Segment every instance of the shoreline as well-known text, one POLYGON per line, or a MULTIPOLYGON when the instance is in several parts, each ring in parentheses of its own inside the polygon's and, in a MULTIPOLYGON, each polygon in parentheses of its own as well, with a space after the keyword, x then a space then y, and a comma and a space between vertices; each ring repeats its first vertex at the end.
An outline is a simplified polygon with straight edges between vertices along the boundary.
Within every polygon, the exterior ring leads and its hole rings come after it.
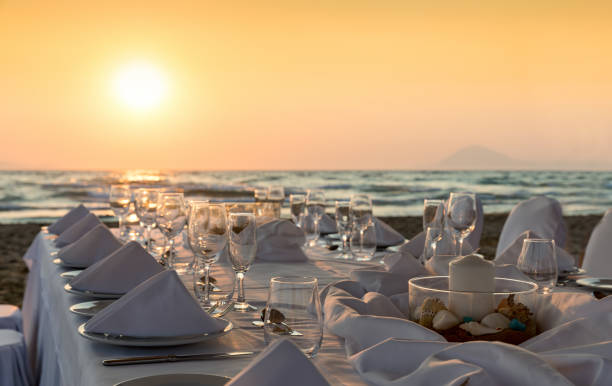
MULTIPOLYGON (((13 304, 21 307, 28 270, 23 262, 22 258, 35 237, 44 223, 17 223, 13 224, 0 224, 0 304, 13 304)), ((601 214, 595 215, 576 215, 564 216, 568 229, 568 236, 566 242, 565 249, 577 258, 581 262, 590 234, 601 218, 601 214)), ((485 224, 481 238, 480 253, 486 256, 494 256, 499 236, 508 213, 495 213, 493 214, 485 214, 485 224)), ((380 216, 381 220, 387 223, 408 239, 413 237, 422 230, 422 218, 414 216, 388 217, 380 216)))

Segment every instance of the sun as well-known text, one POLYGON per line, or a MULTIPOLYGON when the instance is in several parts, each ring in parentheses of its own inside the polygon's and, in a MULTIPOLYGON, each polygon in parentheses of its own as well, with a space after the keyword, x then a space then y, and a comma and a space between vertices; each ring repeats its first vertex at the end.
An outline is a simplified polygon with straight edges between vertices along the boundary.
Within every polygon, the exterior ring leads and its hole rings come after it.
POLYGON ((113 90, 115 95, 123 105, 134 110, 148 110, 158 106, 167 96, 168 88, 166 75, 152 64, 147 62, 133 62, 125 65, 117 71, 113 80, 113 90))

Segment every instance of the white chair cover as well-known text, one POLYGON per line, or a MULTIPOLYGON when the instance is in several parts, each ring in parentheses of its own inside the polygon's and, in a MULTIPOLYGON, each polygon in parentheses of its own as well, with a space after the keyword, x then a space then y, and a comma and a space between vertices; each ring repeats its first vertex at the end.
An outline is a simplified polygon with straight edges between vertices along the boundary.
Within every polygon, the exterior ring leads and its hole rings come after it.
POLYGON ((22 332, 22 317, 21 312, 18 307, 13 305, 3 304, 0 307, 0 329, 11 329, 17 331, 22 332))
POLYGON ((556 246, 564 248, 567 234, 567 228, 563 217, 561 205, 557 200, 544 196, 536 196, 519 203, 514 207, 507 218, 502 230, 497 247, 496 256, 498 256, 524 232, 530 230, 542 238, 555 240, 556 246))
POLYGON ((594 229, 591 235, 586 249, 582 266, 587 272, 588 275, 598 277, 608 277, 612 278, 612 209, 609 209, 604 215, 598 224, 594 229))
POLYGON ((9 329, 0 329, 0 385, 23 386, 28 386, 32 384, 31 379, 30 372, 26 356, 26 349, 23 335, 19 332, 9 329))

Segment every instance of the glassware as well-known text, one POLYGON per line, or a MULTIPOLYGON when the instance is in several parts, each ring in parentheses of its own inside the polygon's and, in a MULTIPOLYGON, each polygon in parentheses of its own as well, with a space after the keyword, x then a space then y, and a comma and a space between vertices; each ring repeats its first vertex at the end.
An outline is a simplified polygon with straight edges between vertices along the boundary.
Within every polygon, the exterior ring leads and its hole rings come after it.
POLYGON ((349 239, 351 232, 350 209, 350 202, 346 201, 335 201, 335 213, 336 227, 342 241, 342 245, 341 254, 337 257, 347 259, 352 258, 349 247, 349 239))
POLYGON ((306 205, 305 203, 306 201, 306 196, 303 194, 290 194, 290 208, 291 216, 293 221, 296 226, 301 227, 302 215, 303 217, 306 205))
POLYGON ((132 197, 132 193, 129 185, 123 184, 114 184, 110 186, 109 200, 110 206, 115 215, 118 219, 119 225, 119 235, 120 239, 125 239, 125 217, 128 213, 132 197))
POLYGON ((419 260, 420 260, 421 264, 425 265, 427 261, 438 254, 436 250, 438 241, 442 240, 442 235, 443 231, 441 227, 431 226, 426 229, 426 234, 423 252, 419 260))
POLYGON ((267 188, 256 188, 253 190, 254 198, 255 202, 262 202, 266 200, 267 200, 268 191, 267 188))
POLYGON ((517 261, 517 268, 537 283, 539 293, 549 293, 556 286, 558 275, 558 270, 555 246, 554 240, 546 239, 531 239, 527 238, 523 242, 522 250, 517 261))
POLYGON ((273 218, 280 218, 281 214, 282 203, 284 202, 285 196, 284 187, 279 185, 273 185, 268 188, 267 193, 267 200, 271 202, 273 211, 273 218))
MULTIPOLYGON (((373 217, 372 212, 373 212, 371 199, 369 195, 363 194, 355 194, 351 196, 350 203, 350 218, 351 224, 354 229, 352 230, 353 234, 358 231, 358 240, 365 240, 363 233, 373 222, 373 217)), ((364 249, 362 245, 360 249, 364 249)))
POLYGON ((225 247, 227 243, 227 233, 226 210, 224 204, 213 204, 206 202, 192 202, 188 225, 188 232, 190 245, 196 257, 197 266, 194 270, 194 281, 196 284, 199 277, 199 268, 203 267, 204 271, 204 287, 203 294, 201 294, 197 285, 194 286, 195 292, 204 308, 210 308, 212 305, 210 301, 210 282, 209 277, 211 265, 217 261, 221 252, 225 247))
POLYGON ((308 215, 312 221, 314 237, 310 242, 311 247, 315 245, 320 236, 319 222, 325 212, 325 195, 323 191, 318 189, 308 189, 306 197, 306 211, 308 215))
POLYGON ((319 350, 323 339, 323 326, 321 306, 318 290, 318 282, 316 277, 273 277, 270 281, 264 321, 264 339, 266 344, 283 337, 288 337, 310 358, 315 357, 319 350))
POLYGON ((365 227, 358 225, 354 222, 353 223, 350 236, 350 250, 356 261, 368 261, 372 259, 376 250, 377 244, 375 223, 373 222, 366 223, 365 227))
POLYGON ((236 283, 238 287, 238 295, 233 307, 233 311, 246 312, 256 310, 256 308, 248 304, 245 299, 244 284, 244 278, 252 263, 255 257, 257 248, 256 233, 256 217, 251 213, 230 213, 228 222, 229 240, 229 257, 236 275, 236 283))
POLYGON ((476 197, 474 193, 450 193, 446 215, 446 222, 459 241, 458 255, 463 255, 463 243, 465 239, 475 228, 477 216, 476 197))
POLYGON ((136 190, 135 195, 135 202, 136 212, 141 222, 145 227, 146 230, 145 235, 145 242, 147 251, 151 253, 152 249, 151 234, 154 223, 155 225, 157 204, 159 197, 159 190, 148 188, 141 188, 136 190))
POLYGON ((181 233, 187 221, 186 214, 186 209, 184 201, 183 193, 160 193, 156 210, 156 223, 165 238, 163 250, 167 249, 165 243, 170 242, 167 261, 164 261, 163 254, 161 263, 166 264, 169 269, 176 269, 174 259, 176 253, 174 247, 174 238, 181 233))
POLYGON ((436 227, 440 227, 441 225, 444 208, 444 201, 435 199, 424 199, 423 222, 423 230, 427 230, 428 227, 432 226, 436 227))

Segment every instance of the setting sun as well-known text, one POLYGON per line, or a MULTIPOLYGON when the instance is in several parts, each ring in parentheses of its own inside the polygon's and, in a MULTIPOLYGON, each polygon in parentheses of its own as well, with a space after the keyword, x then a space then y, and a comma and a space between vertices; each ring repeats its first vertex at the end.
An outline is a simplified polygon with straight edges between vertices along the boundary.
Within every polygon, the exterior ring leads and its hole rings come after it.
POLYGON ((142 62, 133 62, 121 68, 115 75, 113 85, 113 90, 116 97, 126 106, 132 109, 139 110, 149 109, 159 105, 167 95, 167 80, 165 74, 150 63, 142 62))

